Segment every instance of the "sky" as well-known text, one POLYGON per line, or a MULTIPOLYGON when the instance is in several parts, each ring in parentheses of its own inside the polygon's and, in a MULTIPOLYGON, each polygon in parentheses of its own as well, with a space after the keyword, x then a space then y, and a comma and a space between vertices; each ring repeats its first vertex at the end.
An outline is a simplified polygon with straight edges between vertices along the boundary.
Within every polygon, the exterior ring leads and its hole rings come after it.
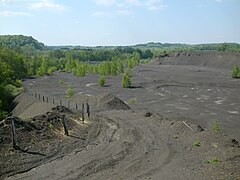
POLYGON ((86 46, 109 45, 131 45, 152 42, 197 44, 206 43, 233 42, 240 43, 240 0, 0 0, 0 35, 15 34, 20 34, 30 36, 47 45, 79 45, 86 46))

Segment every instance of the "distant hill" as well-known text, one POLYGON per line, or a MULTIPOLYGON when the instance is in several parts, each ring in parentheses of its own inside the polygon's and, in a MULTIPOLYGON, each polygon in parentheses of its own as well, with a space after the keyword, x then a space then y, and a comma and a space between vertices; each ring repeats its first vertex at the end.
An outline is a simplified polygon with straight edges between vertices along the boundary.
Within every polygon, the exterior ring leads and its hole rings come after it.
POLYGON ((14 47, 21 47, 19 48, 26 47, 33 48, 37 50, 44 50, 46 48, 44 44, 37 41, 37 40, 30 36, 16 35, 0 35, 0 45, 6 46, 11 48, 14 47))
POLYGON ((172 43, 159 43, 149 42, 151 43, 143 44, 139 44, 131 47, 140 48, 150 48, 148 49, 156 48, 160 48, 170 50, 201 50, 218 51, 229 51, 240 52, 240 44, 236 43, 218 43, 200 44, 192 45, 188 44, 172 43))

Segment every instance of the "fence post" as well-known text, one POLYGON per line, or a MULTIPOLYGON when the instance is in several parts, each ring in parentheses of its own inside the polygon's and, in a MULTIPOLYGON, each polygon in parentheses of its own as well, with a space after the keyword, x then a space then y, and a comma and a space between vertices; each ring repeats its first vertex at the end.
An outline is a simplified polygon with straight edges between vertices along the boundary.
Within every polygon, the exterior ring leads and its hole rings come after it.
POLYGON ((14 118, 12 117, 10 117, 11 119, 12 134, 12 144, 14 149, 18 148, 17 147, 16 133, 15 125, 14 120, 14 118))
POLYGON ((82 103, 82 120, 84 124, 84 103, 82 103))
POLYGON ((46 97, 46 100, 48 104, 48 97, 46 97))
POLYGON ((66 136, 70 136, 69 135, 66 124, 66 119, 64 114, 63 116, 63 120, 62 123, 63 121, 64 131, 66 136))
POLYGON ((53 105, 55 102, 54 97, 53 99, 53 105))
POLYGON ((43 97, 43 103, 45 100, 43 95, 43 97))
POLYGON ((76 106, 76 111, 78 108, 77 102, 75 108, 76 106))
POLYGON ((88 103, 86 103, 87 113, 89 119, 90 116, 90 108, 88 103))
POLYGON ((60 100, 60 106, 62 106, 62 100, 60 100))
POLYGON ((38 94, 38 97, 40 101, 40 94, 38 94))
POLYGON ((37 93, 35 93, 35 98, 37 98, 37 93))

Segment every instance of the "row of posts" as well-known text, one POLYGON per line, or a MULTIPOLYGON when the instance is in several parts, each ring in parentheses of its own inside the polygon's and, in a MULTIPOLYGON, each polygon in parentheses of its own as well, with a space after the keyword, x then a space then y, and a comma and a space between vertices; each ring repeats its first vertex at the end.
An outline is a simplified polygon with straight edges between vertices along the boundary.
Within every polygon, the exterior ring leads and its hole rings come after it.
MULTIPOLYGON (((43 94, 41 98, 40 92, 39 94, 35 93, 31 93, 29 90, 28 93, 29 94, 33 96, 39 100, 41 101, 42 99, 42 102, 50 103, 49 101, 49 97, 45 97, 43 94)), ((86 107, 87 105, 86 109, 87 107, 88 118, 90 115, 89 106, 87 102, 86 107)), ((71 107, 71 103, 69 100, 67 103, 67 108, 70 109, 71 107)), ((59 102, 60 107, 61 106, 63 106, 63 102, 61 99, 59 102)), ((55 104, 56 102, 54 98, 52 98, 52 104, 55 104)), ((78 105, 76 102, 75 104, 75 108, 77 111, 78 107, 78 105)), ((82 104, 82 112, 84 108, 84 104, 82 104)), ((73 107, 72 109, 74 109, 73 107)))
MULTIPOLYGON (((14 149, 19 149, 18 145, 17 147, 16 131, 14 119, 11 115, 10 119, 11 121, 12 137, 12 144, 14 149)), ((64 129, 64 132, 66 136, 69 136, 69 133, 67 128, 66 117, 65 115, 62 115, 62 121, 64 129)), ((86 103, 86 110, 88 118, 90 117, 90 108, 88 103, 86 103)), ((84 123, 85 118, 84 113, 84 107, 85 107, 83 103, 82 105, 82 122, 84 123)))
MULTIPOLYGON (((16 131, 14 119, 11 115, 10 119, 11 121, 12 137, 12 144, 14 149, 19 149, 19 146, 17 146, 16 131)), ((64 129, 64 131, 66 136, 69 136, 69 133, 67 127, 66 119, 65 115, 62 115, 62 121, 64 129)), ((84 124, 85 118, 85 106, 83 102, 82 105, 82 109, 81 113, 82 117, 82 121, 84 124)), ((88 103, 86 103, 86 108, 87 116, 89 119, 90 115, 90 107, 88 103)), ((41 97, 39 93, 37 96, 37 93, 30 93, 36 98, 38 97, 39 100, 41 100, 41 97)), ((70 101, 68 101, 68 109, 70 109, 70 101)), ((55 99, 53 97, 52 101, 54 105, 55 103, 55 99)), ((62 100, 60 100, 60 106, 63 106, 62 100)), ((78 104, 76 103, 75 109, 77 110, 78 108, 78 104)), ((42 98, 43 102, 45 102, 45 98, 43 95, 42 98)), ((46 97, 46 101, 48 104, 49 100, 48 97, 46 97)))

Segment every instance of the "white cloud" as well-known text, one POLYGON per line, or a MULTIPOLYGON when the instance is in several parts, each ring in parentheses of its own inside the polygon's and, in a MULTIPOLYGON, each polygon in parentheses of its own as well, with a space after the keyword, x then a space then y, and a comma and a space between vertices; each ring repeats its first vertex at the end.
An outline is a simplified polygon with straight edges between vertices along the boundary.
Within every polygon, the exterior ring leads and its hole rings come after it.
POLYGON ((125 3, 129 5, 140 6, 142 6, 142 2, 138 0, 125 0, 125 3))
POLYGON ((0 0, 0 3, 6 4, 4 3, 9 3, 13 0, 0 0))
POLYGON ((0 16, 8 17, 21 16, 31 16, 31 14, 25 12, 13 11, 0 11, 0 16))
POLYGON ((96 16, 107 16, 112 14, 107 12, 101 11, 97 11, 99 12, 95 12, 91 15, 96 16))
POLYGON ((147 0, 146 3, 146 4, 148 8, 148 9, 152 11, 153 10, 162 10, 168 7, 167 5, 163 4, 161 0, 147 0))
POLYGON ((121 10, 119 10, 117 11, 119 15, 120 14, 125 16, 129 16, 133 14, 133 12, 129 10, 125 9, 121 10))
POLYGON ((48 0, 40 0, 35 2, 31 4, 30 4, 29 8, 32 9, 45 9, 56 10, 61 11, 66 9, 67 8, 63 5, 52 2, 54 1, 48 0))
POLYGON ((96 4, 101 5, 112 5, 116 3, 116 0, 95 0, 96 4))

